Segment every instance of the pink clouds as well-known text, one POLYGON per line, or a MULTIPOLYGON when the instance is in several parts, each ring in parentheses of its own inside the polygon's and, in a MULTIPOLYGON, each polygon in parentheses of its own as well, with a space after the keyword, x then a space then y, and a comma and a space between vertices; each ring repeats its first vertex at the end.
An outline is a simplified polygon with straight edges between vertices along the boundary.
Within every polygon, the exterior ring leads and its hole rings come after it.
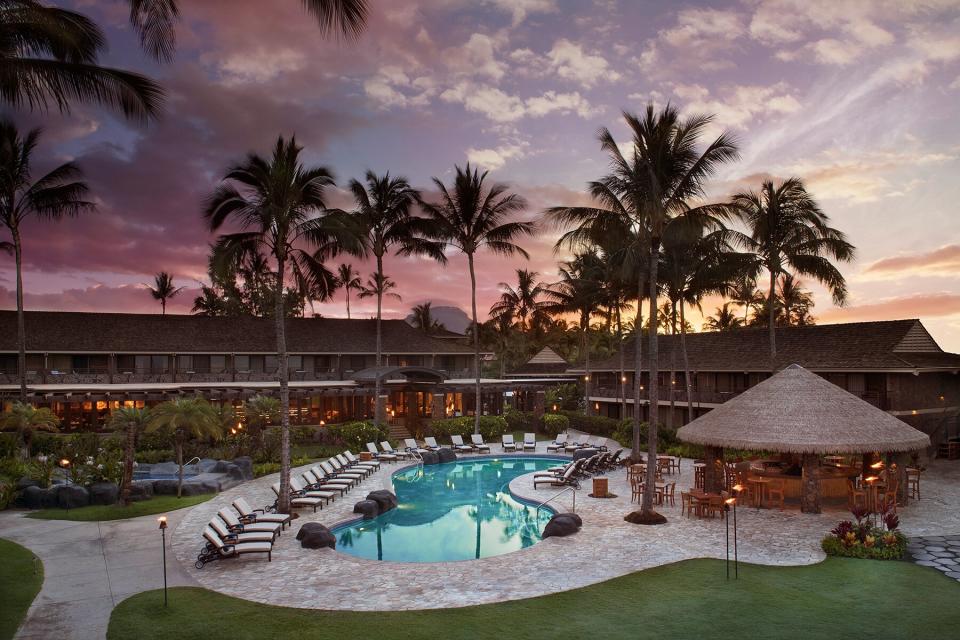
POLYGON ((875 262, 866 267, 864 273, 881 273, 907 276, 915 272, 934 273, 955 276, 960 270, 960 244, 944 245, 931 251, 901 255, 882 259, 875 262))
POLYGON ((960 294, 943 292, 939 293, 920 294, 883 299, 877 302, 842 308, 830 308, 814 314, 823 322, 851 322, 871 320, 951 316, 960 313, 960 294))
MULTIPOLYGON (((71 288, 55 293, 36 294, 26 290, 24 304, 28 310, 111 312, 144 313, 160 313, 160 304, 152 298, 148 290, 140 285, 124 285, 115 287, 97 285, 85 288, 71 288)), ((194 299, 199 293, 199 288, 186 288, 166 304, 169 313, 189 313, 194 299)), ((15 307, 15 292, 5 287, 0 286, 0 308, 10 309, 15 307)))

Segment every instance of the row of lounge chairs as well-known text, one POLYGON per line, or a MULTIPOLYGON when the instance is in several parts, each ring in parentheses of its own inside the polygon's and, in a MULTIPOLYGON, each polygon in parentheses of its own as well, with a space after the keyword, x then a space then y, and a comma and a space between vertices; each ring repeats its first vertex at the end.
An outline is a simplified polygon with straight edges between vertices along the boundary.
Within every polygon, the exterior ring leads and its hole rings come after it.
POLYGON ((600 436, 580 436, 581 440, 573 440, 568 433, 564 432, 557 435, 554 441, 547 445, 548 452, 558 452, 560 451, 573 452, 579 449, 588 448, 594 448, 601 452, 608 452, 607 439, 600 436))
POLYGON ((572 486, 579 489, 581 480, 613 470, 622 465, 621 456, 624 449, 620 449, 613 453, 605 452, 596 454, 587 458, 583 458, 534 474, 534 488, 544 485, 557 487, 572 486))
POLYGON ((281 535, 282 530, 290 525, 291 516, 286 514, 268 513, 266 509, 253 509, 244 497, 239 497, 232 502, 235 512, 225 508, 220 510, 204 529, 202 534, 205 543, 197 557, 195 565, 199 570, 206 564, 218 559, 235 558, 247 553, 267 553, 268 561, 272 561, 272 550, 276 538, 281 535))

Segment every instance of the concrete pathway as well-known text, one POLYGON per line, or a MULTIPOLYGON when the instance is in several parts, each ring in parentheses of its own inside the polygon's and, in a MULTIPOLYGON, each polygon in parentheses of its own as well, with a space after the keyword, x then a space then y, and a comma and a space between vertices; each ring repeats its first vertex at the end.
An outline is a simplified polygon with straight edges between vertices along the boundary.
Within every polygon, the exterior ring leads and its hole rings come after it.
MULTIPOLYGON (((76 522, 25 518, 23 512, 0 512, 0 536, 28 548, 42 560, 44 568, 44 583, 15 638, 27 640, 56 638, 60 640, 90 640, 105 638, 111 610, 130 595, 163 587, 161 537, 157 522, 158 514, 131 519, 103 522, 76 522)), ((167 573, 169 586, 191 586, 197 584, 182 568, 169 547, 172 532, 190 509, 167 513, 170 526, 167 532, 167 573)))

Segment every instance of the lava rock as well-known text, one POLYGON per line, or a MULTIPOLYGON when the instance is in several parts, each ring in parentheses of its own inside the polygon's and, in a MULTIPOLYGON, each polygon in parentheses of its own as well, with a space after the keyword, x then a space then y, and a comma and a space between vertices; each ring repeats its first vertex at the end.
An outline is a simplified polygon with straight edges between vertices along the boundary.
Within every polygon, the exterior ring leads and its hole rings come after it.
POLYGON ((37 509, 42 508, 44 495, 48 493, 48 491, 37 486, 29 486, 24 488, 19 497, 19 504, 30 509, 37 509))
POLYGON ((665 524, 667 521, 666 517, 656 512, 643 513, 642 511, 635 511, 624 517, 625 521, 633 524, 648 525, 654 525, 665 524))
POLYGON ((560 516, 564 516, 562 517, 567 518, 574 520, 576 523, 577 527, 582 527, 583 522, 581 516, 577 514, 573 513, 564 513, 556 515, 560 516))
POLYGON ((96 505, 111 505, 117 503, 119 496, 119 489, 116 484, 108 482, 99 482, 91 485, 89 489, 90 497, 90 503, 96 505))
POLYGON ((17 490, 22 490, 28 487, 33 486, 39 486, 39 483, 27 476, 23 476, 18 480, 16 487, 17 490))
POLYGON ((240 468, 243 480, 251 480, 254 478, 253 469, 253 463, 251 458, 246 456, 234 458, 233 463, 240 468))
POLYGON ((57 488, 57 504, 62 508, 66 509, 83 507, 90 504, 90 495, 87 489, 83 487, 75 485, 62 485, 57 488))
POLYGON ((178 482, 176 479, 160 479, 152 481, 153 493, 156 495, 176 495, 178 482))
POLYGON ((134 502, 139 501, 147 500, 152 498, 154 493, 153 485, 152 481, 135 481, 131 483, 130 500, 134 502))
POLYGON ((437 452, 431 451, 424 451, 421 455, 422 461, 424 465, 431 464, 437 464, 440 462, 439 457, 437 452))
MULTIPOLYGON (((150 473, 160 475, 175 474, 179 474, 179 466, 173 462, 163 462, 154 464, 150 470, 150 473)), ((184 466, 185 473, 187 472, 188 466, 184 466)))
POLYGON ((353 513, 362 514, 364 519, 372 519, 379 515, 379 503, 372 500, 361 500, 356 503, 353 510, 353 513))
POLYGON ((197 465, 201 473, 205 473, 213 471, 216 466, 220 463, 220 461, 208 458, 203 458, 205 459, 201 459, 197 465))
POLYGON ((578 516, 575 520, 570 514, 559 514, 553 516, 544 529, 542 536, 543 540, 550 537, 565 537, 577 533, 582 525, 582 521, 578 516))
POLYGON ((397 499, 395 495, 389 491, 385 490, 379 490, 368 493, 365 499, 367 501, 372 501, 378 504, 378 513, 382 514, 397 507, 397 499))
POLYGON ((456 453, 452 449, 444 448, 436 452, 437 454, 439 463, 455 462, 457 459, 456 453))
POLYGON ((59 506, 58 501, 58 496, 59 486, 63 485, 59 485, 57 486, 48 488, 40 494, 40 508, 56 508, 59 506))
POLYGON ((336 539, 332 532, 325 526, 319 523, 312 522, 303 524, 296 535, 296 539, 300 541, 303 548, 318 549, 327 547, 331 549, 335 549, 336 539))
POLYGON ((238 464, 233 463, 229 463, 226 467, 225 474, 230 478, 237 481, 242 481, 245 479, 243 473, 241 469, 238 464))

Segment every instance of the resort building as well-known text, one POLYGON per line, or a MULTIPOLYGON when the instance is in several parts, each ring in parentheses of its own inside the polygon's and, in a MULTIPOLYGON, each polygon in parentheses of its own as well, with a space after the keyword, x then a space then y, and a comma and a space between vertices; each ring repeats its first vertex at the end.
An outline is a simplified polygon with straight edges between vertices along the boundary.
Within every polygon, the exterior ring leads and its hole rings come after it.
MULTIPOLYGON (((49 406, 62 418, 64 430, 95 429, 102 427, 111 410, 123 404, 138 406, 151 405, 179 395, 201 394, 212 401, 238 403, 254 394, 276 394, 278 362, 272 318, 55 312, 27 312, 26 370, 29 400, 39 406, 49 406)), ((374 410, 374 390, 377 376, 383 382, 385 410, 391 421, 400 425, 419 418, 474 414, 473 349, 450 333, 435 338, 400 320, 382 320, 383 366, 376 368, 376 321, 294 317, 286 323, 291 395, 291 421, 295 424, 320 424, 372 417, 374 410)), ((0 311, 0 400, 6 405, 19 397, 15 311, 0 311)), ((551 380, 483 380, 483 413, 500 413, 504 393, 512 392, 523 402, 529 390, 540 389, 551 380)))
MULTIPOLYGON (((680 335, 659 337, 659 397, 661 421, 677 427, 687 422, 688 404, 692 404, 694 419, 770 377, 772 369, 779 370, 796 363, 929 435, 934 445, 958 434, 957 416, 960 411, 960 354, 944 352, 918 319, 776 328, 777 359, 771 368, 768 328, 750 328, 724 332, 690 333, 685 337, 692 389, 688 397, 680 335)), ((633 385, 636 372, 633 341, 624 346, 624 371, 621 378, 619 354, 591 366, 589 397, 596 414, 618 418, 633 415, 633 385)), ((649 409, 649 362, 645 341, 640 363, 641 411, 645 420, 649 409)), ((569 371, 583 379, 587 372, 580 366, 569 371)))

